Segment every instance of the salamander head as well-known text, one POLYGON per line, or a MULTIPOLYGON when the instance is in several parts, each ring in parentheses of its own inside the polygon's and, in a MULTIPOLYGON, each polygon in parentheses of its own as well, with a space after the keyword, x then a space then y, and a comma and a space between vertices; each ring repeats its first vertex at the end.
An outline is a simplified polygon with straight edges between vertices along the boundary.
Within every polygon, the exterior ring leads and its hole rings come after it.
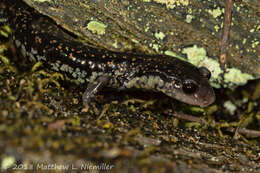
POLYGON ((205 107, 211 104, 215 101, 215 96, 213 88, 210 85, 208 80, 209 80, 211 74, 209 70, 204 67, 198 68, 191 64, 187 62, 172 58, 164 55, 160 61, 154 57, 145 59, 145 62, 141 59, 138 67, 130 68, 132 70, 128 73, 133 73, 130 78, 122 83, 124 83, 122 88, 133 88, 149 90, 154 90, 165 94, 173 98, 178 100, 192 105, 196 105, 201 107, 205 107), (136 72, 132 69, 139 69, 136 72))
POLYGON ((215 96, 213 88, 210 85, 208 80, 209 80, 211 74, 209 70, 207 68, 203 67, 197 68, 190 64, 189 63, 186 67, 187 63, 186 65, 181 67, 181 69, 177 69, 177 73, 175 72, 168 71, 167 74, 163 75, 167 77, 163 80, 167 81, 165 84, 157 89, 169 96, 181 101, 192 105, 196 105, 201 107, 205 107, 211 104, 215 101, 215 96))
MULTIPOLYGON (((126 81, 124 81, 124 86, 121 88, 133 88, 149 90, 154 90, 165 94, 173 98, 178 100, 192 105, 196 105, 201 107, 205 107, 211 104, 215 101, 215 96, 213 88, 210 85, 208 80, 209 80, 211 74, 209 70, 204 67, 198 68, 191 64, 187 62, 176 59, 170 58, 165 57, 164 61, 156 61, 151 58, 149 62, 146 59, 146 63, 139 63, 141 64, 137 69, 136 75, 134 75, 126 81)), ((133 71, 134 68, 129 68, 133 71)))

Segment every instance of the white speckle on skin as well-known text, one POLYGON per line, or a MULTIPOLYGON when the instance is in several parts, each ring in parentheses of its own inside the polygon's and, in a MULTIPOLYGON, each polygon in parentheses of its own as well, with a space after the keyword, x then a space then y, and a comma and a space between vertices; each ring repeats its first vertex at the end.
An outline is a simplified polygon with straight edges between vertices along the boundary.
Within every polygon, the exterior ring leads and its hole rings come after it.
POLYGON ((51 65, 52 67, 51 68, 56 71, 59 71, 59 67, 60 67, 59 63, 55 62, 57 63, 52 63, 51 65))
POLYGON ((62 71, 68 72, 72 74, 74 71, 74 69, 68 65, 66 64, 62 64, 60 68, 61 72, 62 71))
POLYGON ((96 82, 98 77, 102 76, 104 73, 102 72, 92 72, 90 77, 88 77, 90 78, 86 80, 91 83, 95 83, 96 82))
POLYGON ((144 76, 140 77, 136 77, 132 79, 126 83, 124 83, 125 87, 128 88, 134 88, 132 87, 146 89, 150 90, 155 89, 156 89, 155 86, 159 87, 159 88, 163 86, 164 85, 164 81, 158 76, 144 76))

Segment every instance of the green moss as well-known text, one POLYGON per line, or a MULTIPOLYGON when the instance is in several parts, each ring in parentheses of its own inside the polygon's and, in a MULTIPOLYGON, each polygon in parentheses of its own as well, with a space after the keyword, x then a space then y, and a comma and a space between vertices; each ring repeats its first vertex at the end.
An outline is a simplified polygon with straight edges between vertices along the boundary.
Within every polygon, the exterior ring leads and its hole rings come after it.
MULTIPOLYGON (((3 25, 5 26, 1 26, 0 29, 0 35, 5 37, 8 38, 11 33, 11 30, 9 26, 7 25, 3 25)), ((1 17, 0 19, 0 24, 1 22, 1 17)))

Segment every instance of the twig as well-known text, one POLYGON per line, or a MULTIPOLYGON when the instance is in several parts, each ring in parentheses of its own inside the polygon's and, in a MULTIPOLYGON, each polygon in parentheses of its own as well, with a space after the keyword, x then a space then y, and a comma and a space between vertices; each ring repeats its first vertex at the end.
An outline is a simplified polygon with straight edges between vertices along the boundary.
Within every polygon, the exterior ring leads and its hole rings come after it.
POLYGON ((221 69, 225 71, 225 67, 227 56, 227 52, 229 44, 229 35, 231 26, 232 14, 232 10, 233 0, 226 0, 225 7, 224 22, 223 27, 221 40, 220 47, 220 55, 219 59, 220 61, 221 69))
MULTIPOLYGON (((251 130, 244 128, 238 128, 230 127, 226 129, 229 131, 235 133, 236 131, 240 134, 247 135, 253 137, 260 137, 260 131, 255 130, 251 130)), ((178 118, 193 122, 196 122, 202 124, 206 124, 206 122, 201 118, 186 114, 179 112, 174 112, 173 115, 174 116, 178 118)), ((218 123, 216 123, 215 125, 216 127, 218 123)))
POLYGON ((175 112, 174 111, 173 116, 186 120, 194 122, 199 122, 197 123, 205 124, 205 122, 201 118, 190 115, 185 114, 180 112, 175 112))
POLYGON ((231 132, 235 132, 237 129, 237 131, 239 134, 248 135, 252 137, 260 137, 260 131, 255 130, 251 130, 243 128, 238 128, 238 129, 231 127, 227 129, 227 130, 231 132))

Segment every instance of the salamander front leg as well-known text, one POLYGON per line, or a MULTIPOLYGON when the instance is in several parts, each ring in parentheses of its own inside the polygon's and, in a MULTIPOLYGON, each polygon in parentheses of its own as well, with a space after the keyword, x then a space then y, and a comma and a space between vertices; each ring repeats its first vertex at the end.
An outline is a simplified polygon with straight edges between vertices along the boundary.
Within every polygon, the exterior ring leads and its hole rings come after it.
POLYGON ((89 83, 87 88, 84 93, 82 97, 84 107, 88 110, 90 101, 91 101, 91 98, 95 96, 95 94, 99 91, 108 83, 109 79, 109 77, 107 76, 102 76, 98 78, 96 83, 95 84, 93 83, 89 83))

